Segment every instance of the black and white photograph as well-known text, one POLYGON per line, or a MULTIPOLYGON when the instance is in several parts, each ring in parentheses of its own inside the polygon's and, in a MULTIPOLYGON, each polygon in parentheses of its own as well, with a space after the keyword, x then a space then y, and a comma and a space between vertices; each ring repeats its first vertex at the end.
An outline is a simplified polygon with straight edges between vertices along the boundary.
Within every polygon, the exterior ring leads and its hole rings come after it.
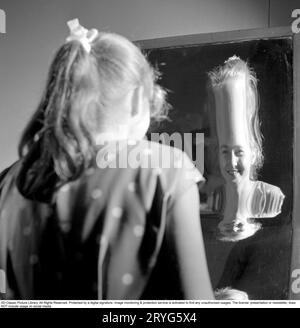
POLYGON ((132 325, 146 323, 200 323, 199 318, 193 309, 216 307, 300 307, 300 0, 294 0, 11 0, 0 0, 0 307, 94 307, 109 308, 182 307, 182 312, 172 315, 157 311, 154 316, 128 316, 106 311, 101 323, 132 325))

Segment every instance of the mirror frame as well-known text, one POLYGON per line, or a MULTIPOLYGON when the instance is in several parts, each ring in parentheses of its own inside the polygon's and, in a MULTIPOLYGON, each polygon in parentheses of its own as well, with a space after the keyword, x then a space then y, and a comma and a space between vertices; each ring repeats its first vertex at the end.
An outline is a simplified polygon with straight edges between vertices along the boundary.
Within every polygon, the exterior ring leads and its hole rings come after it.
POLYGON ((292 32, 291 27, 274 27, 272 28, 266 28, 210 33, 202 34, 184 35, 135 41, 134 43, 144 50, 160 48, 170 48, 186 46, 213 44, 231 42, 237 42, 248 41, 258 39, 268 39, 284 37, 292 37, 293 43, 293 110, 294 120, 293 125, 294 129, 293 162, 293 194, 292 243, 289 282, 289 300, 300 300, 300 33, 296 34, 292 32))

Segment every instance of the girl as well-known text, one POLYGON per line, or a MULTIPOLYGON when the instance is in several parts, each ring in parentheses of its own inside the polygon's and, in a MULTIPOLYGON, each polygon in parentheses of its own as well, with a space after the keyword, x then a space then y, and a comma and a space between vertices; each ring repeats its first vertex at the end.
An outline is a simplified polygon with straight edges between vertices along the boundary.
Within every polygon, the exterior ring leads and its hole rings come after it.
POLYGON ((6 292, 3 297, 9 299, 169 299, 209 299, 213 297, 206 261, 199 217, 199 200, 196 182, 203 179, 186 155, 177 149, 143 140, 152 118, 160 119, 166 115, 165 93, 156 83, 156 74, 138 48, 124 37, 109 33, 99 33, 94 29, 89 31, 79 25, 78 20, 69 21, 71 34, 57 52, 50 69, 45 91, 38 107, 24 132, 19 145, 20 160, 12 166, 1 180, 0 216, 0 269, 6 273, 6 292), (166 169, 161 161, 166 155, 176 164, 166 169), (159 164, 146 166, 149 162, 159 164))
POLYGON ((219 223, 220 238, 225 241, 237 241, 251 236, 260 228, 260 224, 254 222, 252 218, 276 217, 281 211, 284 195, 278 187, 256 180, 256 172, 262 165, 263 160, 262 147, 262 138, 258 115, 258 105, 257 80, 254 73, 244 61, 234 55, 220 66, 209 73, 209 87, 215 111, 216 129, 219 151, 219 167, 225 182, 224 193, 223 220, 219 223))

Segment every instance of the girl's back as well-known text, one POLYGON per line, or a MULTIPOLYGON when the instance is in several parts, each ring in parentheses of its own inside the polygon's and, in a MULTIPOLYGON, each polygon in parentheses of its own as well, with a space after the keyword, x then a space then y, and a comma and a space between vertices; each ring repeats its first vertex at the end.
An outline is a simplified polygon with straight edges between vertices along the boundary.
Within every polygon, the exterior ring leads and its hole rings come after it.
POLYGON ((39 202, 27 198, 20 181, 26 181, 26 177, 20 177, 21 162, 16 163, 6 175, 1 198, 1 218, 0 239, 2 244, 0 261, 1 267, 6 267, 5 271, 14 273, 8 282, 8 291, 12 298, 33 299, 121 299, 156 298, 160 297, 171 298, 182 297, 180 285, 173 285, 173 292, 170 283, 179 282, 178 264, 172 250, 163 246, 166 238, 170 241, 175 238, 175 231, 167 228, 173 215, 173 204, 186 191, 203 178, 193 166, 187 156, 178 149, 143 140, 135 145, 125 145, 108 163, 106 168, 101 160, 106 161, 112 147, 100 149, 94 167, 89 168, 80 178, 63 186, 48 196, 49 202, 39 202), (125 153, 127 158, 133 154, 136 160, 133 166, 128 165, 120 167, 121 159, 125 153), (154 276, 153 269, 158 265, 160 272, 159 282, 154 276), (159 293, 148 284, 162 284, 159 293), (155 167, 151 167, 151 163, 161 163, 155 167), (158 258, 164 258, 163 264, 158 258))

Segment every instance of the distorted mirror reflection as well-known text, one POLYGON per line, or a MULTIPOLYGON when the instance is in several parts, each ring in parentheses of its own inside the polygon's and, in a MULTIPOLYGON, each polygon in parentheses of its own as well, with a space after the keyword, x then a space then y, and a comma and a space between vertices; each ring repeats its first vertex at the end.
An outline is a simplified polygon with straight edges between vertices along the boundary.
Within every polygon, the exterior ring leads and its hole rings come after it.
POLYGON ((157 66, 162 74, 160 83, 169 91, 169 101, 173 108, 170 114, 170 120, 152 128, 151 132, 168 133, 204 133, 204 174, 206 182, 199 191, 201 199, 201 221, 212 284, 215 289, 229 286, 247 293, 250 299, 288 299, 290 258, 291 254, 293 177, 293 94, 292 39, 288 37, 257 39, 247 41, 198 44, 187 46, 162 47, 153 49, 149 46, 147 50, 150 61, 157 66))
POLYGON ((256 180, 257 172, 263 164, 262 136, 260 128, 257 87, 257 79, 254 72, 245 61, 236 56, 232 56, 221 65, 209 72, 209 86, 211 99, 207 110, 209 115, 214 111, 215 120, 211 120, 211 124, 215 124, 216 128, 211 126, 211 130, 216 131, 220 173, 225 180, 219 186, 223 201, 221 215, 222 219, 218 226, 220 234, 219 239, 225 241, 238 241, 252 236, 261 228, 261 224, 253 220, 257 218, 270 218, 275 217, 281 212, 284 196, 279 187, 256 180))

